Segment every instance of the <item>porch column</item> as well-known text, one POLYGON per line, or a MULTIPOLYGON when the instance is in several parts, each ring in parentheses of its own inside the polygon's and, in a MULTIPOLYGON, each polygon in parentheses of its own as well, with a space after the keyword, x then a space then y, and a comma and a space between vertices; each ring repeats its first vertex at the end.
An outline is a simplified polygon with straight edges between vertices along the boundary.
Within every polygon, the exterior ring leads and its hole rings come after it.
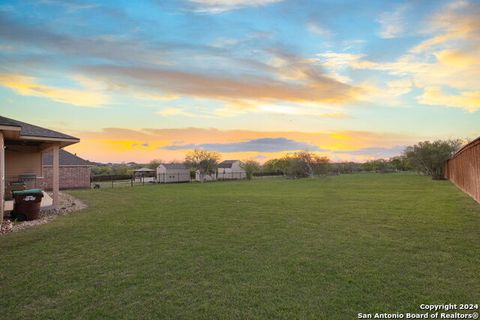
POLYGON ((4 132, 0 131, 0 226, 3 221, 4 213, 4 209, 5 189, 5 153, 4 138, 3 133, 4 132))
POLYGON ((53 155, 52 169, 53 171, 52 192, 53 190, 53 204, 56 208, 59 204, 59 145, 54 145, 52 149, 53 155))

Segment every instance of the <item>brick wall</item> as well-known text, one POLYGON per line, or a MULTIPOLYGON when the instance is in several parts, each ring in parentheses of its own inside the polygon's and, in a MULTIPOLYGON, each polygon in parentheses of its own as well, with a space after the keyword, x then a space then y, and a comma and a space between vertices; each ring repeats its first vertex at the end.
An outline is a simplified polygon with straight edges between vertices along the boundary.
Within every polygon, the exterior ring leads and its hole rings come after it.
MULTIPOLYGON (((90 188, 90 167, 84 166, 60 166, 60 189, 71 189, 86 188, 90 188)), ((53 170, 51 166, 43 166, 44 187, 42 187, 46 190, 51 190, 52 188, 53 170)))

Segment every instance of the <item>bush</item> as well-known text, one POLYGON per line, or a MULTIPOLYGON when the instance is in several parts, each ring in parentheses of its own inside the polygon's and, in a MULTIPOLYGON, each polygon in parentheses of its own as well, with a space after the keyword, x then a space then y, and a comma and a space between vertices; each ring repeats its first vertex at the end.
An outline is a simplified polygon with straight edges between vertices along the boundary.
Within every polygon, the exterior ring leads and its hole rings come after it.
POLYGON ((444 172, 445 162, 459 149, 462 144, 462 140, 437 140, 433 142, 427 141, 421 142, 413 146, 407 147, 404 153, 409 162, 413 168, 422 173, 430 176, 434 179, 444 179, 444 172))
POLYGON ((244 170, 245 170, 246 174, 246 178, 249 180, 251 180, 253 176, 256 172, 260 171, 261 166, 260 165, 257 161, 253 160, 247 160, 243 162, 242 163, 241 165, 244 170))

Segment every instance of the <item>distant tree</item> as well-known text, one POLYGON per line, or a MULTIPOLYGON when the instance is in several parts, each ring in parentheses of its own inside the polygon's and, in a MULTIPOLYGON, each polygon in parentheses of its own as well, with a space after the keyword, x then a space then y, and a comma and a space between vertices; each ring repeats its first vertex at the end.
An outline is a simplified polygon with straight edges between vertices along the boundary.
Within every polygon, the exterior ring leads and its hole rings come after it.
POLYGON ((194 151, 188 152, 185 158, 185 164, 194 171, 198 170, 200 174, 200 179, 203 183, 206 175, 215 173, 218 165, 218 161, 220 160, 220 155, 217 153, 199 149, 195 149, 194 151))
POLYGON ((373 160, 369 160, 362 164, 362 168, 364 171, 377 172, 382 172, 393 171, 393 168, 391 168, 389 161, 384 159, 377 159, 373 160))
POLYGON ((397 171, 407 171, 411 169, 411 165, 410 167, 407 157, 404 155, 399 156, 393 157, 389 159, 389 163, 392 168, 397 171))
POLYGON ((273 159, 266 161, 262 167, 262 171, 265 173, 276 173, 276 174, 280 173, 284 175, 286 174, 288 166, 289 165, 288 161, 289 160, 284 157, 284 158, 277 159, 273 159))
POLYGON ((365 162, 361 164, 362 171, 373 172, 383 172, 406 171, 412 169, 409 165, 408 159, 403 155, 399 156, 393 157, 389 159, 380 159, 370 160, 365 162))
POLYGON ((330 161, 328 157, 323 156, 319 156, 313 153, 306 151, 302 151, 292 154, 287 154, 278 159, 271 159, 265 162, 262 168, 262 173, 272 173, 276 174, 280 173, 287 176, 297 178, 307 177, 315 175, 325 174, 328 173, 330 166, 330 161))
POLYGON ((162 162, 162 160, 158 159, 155 159, 151 160, 147 166, 148 168, 153 169, 157 169, 157 168, 162 162))
POLYGON ((241 166, 246 172, 246 176, 248 180, 251 180, 253 176, 253 174, 259 171, 260 171, 261 167, 260 163, 254 160, 247 160, 242 162, 241 166))
POLYGON ((288 164, 287 171, 286 173, 289 177, 298 178, 312 177, 314 174, 315 158, 314 154, 306 151, 302 151, 296 153, 292 155, 286 155, 284 158, 288 164))
POLYGON ((319 175, 327 174, 329 169, 330 160, 328 157, 324 156, 319 156, 315 155, 313 158, 313 168, 314 174, 319 175))
POLYGON ((428 141, 420 142, 416 145, 407 147, 404 152, 406 158, 414 169, 422 173, 430 176, 434 179, 444 179, 444 172, 445 162, 462 146, 462 141, 458 139, 456 140, 437 140, 433 142, 428 141))
POLYGON ((113 164, 111 168, 111 174, 114 175, 126 175, 130 173, 131 173, 134 168, 129 167, 127 164, 123 163, 119 164, 113 164))
POLYGON ((361 164, 362 170, 363 171, 370 172, 374 172, 375 170, 374 162, 370 160, 368 160, 361 164))
POLYGON ((109 164, 101 165, 96 165, 91 168, 91 172, 93 176, 97 176, 118 175, 127 175, 132 174, 133 170, 140 167, 140 165, 136 165, 136 167, 133 167, 127 164, 123 163, 107 163, 109 164))
POLYGON ((112 173, 111 166, 105 165, 96 165, 91 167, 91 172, 93 176, 104 176, 111 175, 112 173))

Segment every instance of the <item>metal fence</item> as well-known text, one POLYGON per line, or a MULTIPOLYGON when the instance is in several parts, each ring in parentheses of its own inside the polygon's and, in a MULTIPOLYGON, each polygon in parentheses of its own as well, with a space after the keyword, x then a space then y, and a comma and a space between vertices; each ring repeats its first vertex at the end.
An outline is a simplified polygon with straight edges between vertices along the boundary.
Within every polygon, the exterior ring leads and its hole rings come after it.
POLYGON ((217 180, 237 180, 244 179, 246 178, 246 174, 243 170, 242 172, 228 172, 222 173, 224 172, 218 172, 217 175, 217 180))
POLYGON ((101 176, 91 176, 91 187, 96 189, 97 188, 108 188, 123 187, 139 185, 143 185, 149 182, 145 179, 137 178, 133 176, 129 175, 105 175, 101 176))
POLYGON ((453 182, 458 187, 466 193, 473 197, 476 201, 480 203, 480 137, 479 137, 459 150, 452 158, 447 161, 445 171, 446 178, 453 182))

